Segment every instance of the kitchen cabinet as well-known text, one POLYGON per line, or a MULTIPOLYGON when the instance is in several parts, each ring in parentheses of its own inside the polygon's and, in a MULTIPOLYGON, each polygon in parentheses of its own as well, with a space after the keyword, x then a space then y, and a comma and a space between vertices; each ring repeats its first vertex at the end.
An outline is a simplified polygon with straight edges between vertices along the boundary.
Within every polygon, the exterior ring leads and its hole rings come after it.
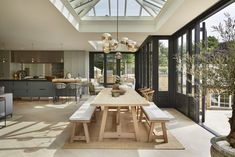
POLYGON ((49 81, 45 80, 1 80, 0 82, 0 86, 4 86, 5 88, 5 92, 8 93, 13 93, 13 96, 16 97, 54 97, 55 95, 55 91, 53 83, 49 81))
POLYGON ((62 51, 11 51, 11 61, 15 63, 63 63, 64 61, 64 52, 62 51))

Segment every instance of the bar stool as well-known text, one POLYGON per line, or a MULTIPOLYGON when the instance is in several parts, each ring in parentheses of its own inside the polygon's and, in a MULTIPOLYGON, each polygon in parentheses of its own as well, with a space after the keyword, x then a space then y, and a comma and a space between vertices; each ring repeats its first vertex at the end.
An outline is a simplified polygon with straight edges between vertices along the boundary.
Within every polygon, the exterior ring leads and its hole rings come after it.
MULTIPOLYGON (((57 98, 59 101, 59 97, 58 92, 66 89, 66 84, 64 83, 54 83, 56 91, 56 97, 55 99, 57 102, 57 98)), ((66 96, 66 102, 67 100, 67 94, 66 96)))
POLYGON ((79 96, 81 99, 81 94, 80 90, 82 85, 79 83, 69 83, 67 84, 68 88, 68 89, 73 90, 75 90, 75 100, 77 104, 78 101, 77 96, 78 98, 78 94, 79 92, 79 96))
POLYGON ((0 126, 0 128, 6 127, 6 98, 4 97, 0 97, 0 102, 5 102, 3 103, 4 107, 4 125, 0 126))

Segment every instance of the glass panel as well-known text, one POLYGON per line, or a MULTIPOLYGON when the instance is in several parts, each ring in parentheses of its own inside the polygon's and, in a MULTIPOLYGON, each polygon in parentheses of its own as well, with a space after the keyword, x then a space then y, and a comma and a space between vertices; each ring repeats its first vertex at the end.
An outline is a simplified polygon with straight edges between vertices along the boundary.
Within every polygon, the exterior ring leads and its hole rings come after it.
POLYGON ((159 75, 159 80, 158 78, 159 82, 158 82, 159 84, 159 91, 168 91, 168 40, 159 40, 159 73, 158 71, 159 75))
POLYGON ((116 73, 117 75, 116 68, 116 61, 115 54, 107 54, 107 62, 106 64, 107 68, 106 66, 107 70, 106 68, 107 78, 107 83, 111 83, 111 84, 115 83, 116 79, 116 73))
POLYGON ((122 80, 122 84, 126 85, 130 87, 133 87, 134 89, 135 83, 135 55, 133 54, 122 54, 121 64, 120 71, 121 76, 122 80))
POLYGON ((88 12, 87 16, 95 16, 94 13, 94 8, 92 9, 88 12))
POLYGON ((182 71, 181 66, 182 66, 181 63, 182 65, 181 61, 182 63, 181 58, 182 60, 181 56, 182 46, 182 41, 180 36, 178 39, 177 51, 178 49, 177 54, 178 58, 177 69, 177 78, 178 76, 177 83, 177 91, 178 93, 182 93, 182 89, 181 76, 182 71))
MULTIPOLYGON (((195 29, 194 29, 191 31, 192 35, 192 42, 191 40, 192 44, 192 54, 195 54, 195 47, 196 49, 195 45, 196 47, 195 42, 195 29)), ((192 96, 194 96, 195 90, 195 79, 194 81, 195 78, 193 74, 192 76, 192 81, 191 79, 192 89, 192 94, 191 92, 192 96)), ((193 70, 194 68, 194 63, 192 66, 192 70, 195 71, 193 70)))
POLYGON ((220 94, 211 94, 211 106, 214 107, 219 107, 219 102, 218 104, 219 99, 218 101, 219 95, 220 94))
POLYGON ((104 63, 104 54, 100 53, 101 54, 96 53, 95 55, 94 53, 94 78, 96 81, 100 83, 104 83, 103 77, 104 63))
POLYGON ((127 3, 127 12, 126 16, 139 16, 140 9, 140 5, 135 1, 137 0, 128 0, 127 3))
POLYGON ((227 94, 220 94, 220 107, 224 107, 227 108, 229 107, 229 95, 227 94))
POLYGON ((186 84, 187 80, 186 67, 186 62, 187 48, 186 34, 184 34, 183 37, 183 42, 182 57, 182 72, 183 76, 182 80, 183 86, 182 84, 183 88, 183 94, 186 94, 186 84))
POLYGON ((152 42, 150 42, 149 45, 149 52, 150 50, 149 55, 149 87, 152 88, 153 88, 153 62, 152 64, 153 58, 153 51, 152 42))
POLYGON ((96 16, 108 16, 109 14, 109 9, 107 8, 109 8, 108 4, 108 0, 101 0, 96 4, 98 5, 95 5, 96 12, 96 16), (105 8, 107 9, 104 9, 105 8))

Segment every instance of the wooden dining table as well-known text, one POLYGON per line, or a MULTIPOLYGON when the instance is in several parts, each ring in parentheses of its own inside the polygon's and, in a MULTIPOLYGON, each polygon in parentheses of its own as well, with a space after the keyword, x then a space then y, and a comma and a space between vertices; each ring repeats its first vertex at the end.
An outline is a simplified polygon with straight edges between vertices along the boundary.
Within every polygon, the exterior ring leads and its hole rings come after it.
POLYGON ((99 93, 91 104, 91 105, 96 106, 100 106, 104 108, 102 115, 101 125, 99 135, 99 141, 101 141, 105 138, 135 138, 138 142, 139 140, 139 131, 137 118, 136 109, 137 106, 147 106, 149 105, 148 101, 147 101, 137 93, 134 89, 130 88, 126 88, 126 93, 123 95, 118 96, 120 97, 112 97, 111 90, 113 89, 109 88, 105 88, 99 93), (121 114, 120 113, 120 108, 123 107, 130 107, 134 126, 134 132, 123 132, 121 129, 121 123, 120 118, 121 114), (105 128, 107 119, 108 111, 110 107, 115 107, 117 108, 116 117, 116 131, 112 132, 108 131, 105 131, 105 128))

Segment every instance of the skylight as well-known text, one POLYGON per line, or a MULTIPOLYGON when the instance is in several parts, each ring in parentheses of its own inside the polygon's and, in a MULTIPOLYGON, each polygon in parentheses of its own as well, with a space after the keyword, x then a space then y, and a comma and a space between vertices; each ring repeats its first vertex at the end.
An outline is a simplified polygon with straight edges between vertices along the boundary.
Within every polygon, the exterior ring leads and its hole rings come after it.
MULTIPOLYGON (((81 19, 84 17, 110 17, 117 16, 117 0, 68 0, 68 1, 76 13, 81 19)), ((168 0, 119 0, 119 16, 122 17, 156 17, 166 2, 168 0)))

